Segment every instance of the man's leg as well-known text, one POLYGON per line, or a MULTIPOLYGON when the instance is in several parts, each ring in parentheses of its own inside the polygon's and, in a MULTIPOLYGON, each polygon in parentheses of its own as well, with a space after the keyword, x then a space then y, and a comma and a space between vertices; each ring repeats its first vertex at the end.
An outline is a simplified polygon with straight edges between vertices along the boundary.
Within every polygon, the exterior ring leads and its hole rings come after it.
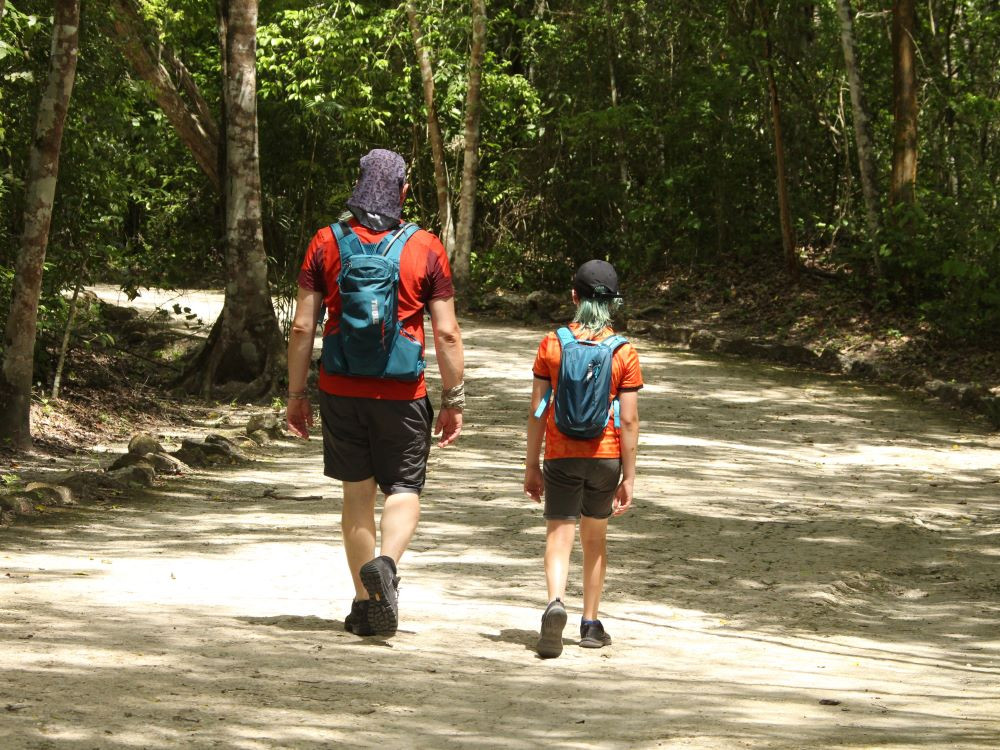
POLYGON ((356 591, 355 598, 359 601, 368 599, 369 595, 360 578, 360 567, 374 556, 376 539, 374 514, 376 495, 376 486, 374 477, 357 482, 343 482, 342 532, 347 559, 356 591))
MULTIPOLYGON (((380 548, 381 554, 389 557, 397 564, 409 545, 418 523, 420 512, 419 495, 415 493, 399 492, 386 497, 381 515, 380 524, 381 539, 380 548)), ((371 559, 371 555, 366 559, 371 559)))
POLYGON ((546 545, 544 562, 548 595, 548 600, 562 599, 565 594, 571 550, 575 539, 576 520, 550 519, 546 521, 546 545))
POLYGON ((583 586, 584 590, 583 615, 584 620, 597 620, 601 596, 605 579, 607 561, 606 548, 606 536, 608 519, 598 519, 585 516, 581 518, 580 531, 583 554, 583 586))

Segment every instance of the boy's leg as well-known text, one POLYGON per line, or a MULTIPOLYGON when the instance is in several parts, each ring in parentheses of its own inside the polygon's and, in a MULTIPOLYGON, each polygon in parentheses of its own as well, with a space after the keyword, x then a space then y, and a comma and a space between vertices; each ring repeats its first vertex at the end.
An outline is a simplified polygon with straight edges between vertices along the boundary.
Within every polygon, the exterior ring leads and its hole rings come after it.
POLYGON ((599 519, 583 516, 580 523, 581 544, 583 552, 583 619, 588 620, 597 620, 601 596, 605 579, 607 562, 606 547, 606 535, 608 523, 607 518, 599 519))
POLYGON ((547 534, 544 562, 549 601, 564 598, 567 581, 570 556, 575 537, 576 520, 550 519, 546 521, 547 534))
POLYGON ((356 591, 355 598, 359 601, 368 599, 369 595, 360 578, 360 569, 362 565, 373 558, 375 550, 375 528, 374 513, 376 497, 376 486, 374 478, 356 482, 343 482, 342 532, 346 556, 356 591))

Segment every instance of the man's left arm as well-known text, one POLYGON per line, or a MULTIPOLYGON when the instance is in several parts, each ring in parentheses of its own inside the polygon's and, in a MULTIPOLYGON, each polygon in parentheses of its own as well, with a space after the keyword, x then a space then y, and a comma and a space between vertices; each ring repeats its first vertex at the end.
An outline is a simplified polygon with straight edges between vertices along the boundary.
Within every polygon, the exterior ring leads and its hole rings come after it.
POLYGON ((286 411, 286 420, 289 431, 306 440, 309 436, 308 428, 313 425, 312 410, 307 391, 307 383, 312 357, 316 323, 323 300, 322 293, 299 287, 294 316, 291 327, 287 354, 288 370, 288 399, 286 411))
MULTIPOLYGON (((436 356, 441 377, 443 392, 450 391, 463 383, 464 371, 464 353, 460 329, 455 311, 454 297, 432 299, 428 304, 432 325, 436 356)), ((463 420, 463 407, 448 407, 443 404, 434 430, 435 434, 441 434, 439 446, 443 447, 453 442, 461 432, 463 420)), ((464 404, 464 391, 462 399, 464 404)))

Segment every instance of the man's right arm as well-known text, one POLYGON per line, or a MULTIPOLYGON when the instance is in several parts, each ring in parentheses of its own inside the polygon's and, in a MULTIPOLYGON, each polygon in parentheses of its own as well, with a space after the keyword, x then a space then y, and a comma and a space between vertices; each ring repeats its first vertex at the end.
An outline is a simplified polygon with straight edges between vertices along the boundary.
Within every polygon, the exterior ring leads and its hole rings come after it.
MULTIPOLYGON (((460 329, 455 311, 454 297, 432 299, 428 304, 432 326, 435 349, 443 390, 447 391, 461 384, 464 376, 464 353, 460 329)), ((443 447, 451 443, 459 436, 462 426, 462 410, 455 408, 441 408, 434 434, 442 433, 439 445, 443 447)))

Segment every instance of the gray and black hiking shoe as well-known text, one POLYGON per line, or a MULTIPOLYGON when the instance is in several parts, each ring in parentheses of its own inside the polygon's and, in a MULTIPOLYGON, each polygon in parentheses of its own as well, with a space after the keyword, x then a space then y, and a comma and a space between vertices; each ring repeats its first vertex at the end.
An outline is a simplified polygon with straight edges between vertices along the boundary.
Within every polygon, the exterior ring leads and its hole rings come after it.
POLYGON ((599 648, 611 645, 612 640, 605 630, 600 620, 582 622, 580 627, 581 637, 579 645, 585 648, 599 648))
POLYGON ((543 658, 554 658, 559 656, 563 650, 562 633, 567 621, 567 614, 561 599, 557 598, 550 602, 542 616, 539 640, 537 646, 537 653, 543 658))
POLYGON ((398 624, 398 610, 397 591, 399 579, 396 575, 396 568, 392 558, 382 555, 364 564, 360 570, 360 577, 370 597, 368 605, 368 622, 375 634, 382 635, 391 635, 396 632, 398 624))
POLYGON ((359 636, 368 636, 376 634, 368 622, 368 614, 369 600, 353 600, 350 614, 345 618, 344 623, 345 630, 359 636))

